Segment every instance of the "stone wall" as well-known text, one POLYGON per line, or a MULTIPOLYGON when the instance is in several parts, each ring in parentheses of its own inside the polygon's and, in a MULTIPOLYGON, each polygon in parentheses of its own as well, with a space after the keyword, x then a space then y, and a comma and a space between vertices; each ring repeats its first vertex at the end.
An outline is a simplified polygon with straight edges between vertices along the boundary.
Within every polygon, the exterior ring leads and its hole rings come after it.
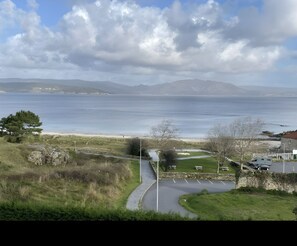
POLYGON ((242 172, 239 177, 236 183, 236 189, 240 188, 241 187, 249 187, 262 188, 268 190, 279 190, 284 191, 290 193, 297 192, 297 184, 296 180, 297 174, 292 173, 290 174, 275 173, 261 172, 257 172, 253 173, 249 172, 242 172))
POLYGON ((178 179, 186 179, 184 178, 191 179, 210 180, 235 181, 235 175, 233 174, 225 174, 207 173, 199 173, 181 172, 164 172, 160 173, 160 178, 167 179, 173 179, 171 178, 178 179))

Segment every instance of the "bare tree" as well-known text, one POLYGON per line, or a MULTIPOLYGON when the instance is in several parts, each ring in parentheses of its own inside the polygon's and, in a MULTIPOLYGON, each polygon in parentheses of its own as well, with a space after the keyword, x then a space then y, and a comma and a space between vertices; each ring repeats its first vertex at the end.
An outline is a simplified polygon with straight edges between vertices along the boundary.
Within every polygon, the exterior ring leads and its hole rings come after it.
POLYGON ((247 155, 255 145, 255 141, 263 129, 264 123, 263 121, 259 119, 255 119, 255 120, 250 117, 244 117, 246 118, 241 118, 236 120, 232 123, 230 125, 230 131, 231 135, 235 140, 235 150, 237 153, 239 157, 240 167, 242 169, 244 161, 245 161, 247 155))
POLYGON ((172 122, 168 120, 163 120, 162 122, 157 125, 152 127, 151 130, 151 136, 157 141, 158 147, 158 148, 162 150, 169 149, 172 147, 172 140, 176 138, 177 138, 177 134, 178 130, 177 128, 173 126, 172 122))
POLYGON ((217 124, 209 130, 208 135, 208 146, 211 151, 215 154, 217 161, 217 173, 219 173, 220 167, 220 166, 224 164, 226 157, 231 156, 234 151, 234 143, 235 143, 234 139, 231 135, 228 126, 219 124, 217 124))

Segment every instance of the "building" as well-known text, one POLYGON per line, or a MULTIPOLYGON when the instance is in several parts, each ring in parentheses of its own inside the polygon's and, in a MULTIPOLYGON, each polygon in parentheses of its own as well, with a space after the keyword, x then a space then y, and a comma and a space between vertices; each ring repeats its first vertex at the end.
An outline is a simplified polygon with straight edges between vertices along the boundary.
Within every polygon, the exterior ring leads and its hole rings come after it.
POLYGON ((297 150, 297 131, 293 131, 291 132, 286 132, 281 138, 281 148, 280 146, 281 151, 286 152, 293 152, 293 150, 297 150))

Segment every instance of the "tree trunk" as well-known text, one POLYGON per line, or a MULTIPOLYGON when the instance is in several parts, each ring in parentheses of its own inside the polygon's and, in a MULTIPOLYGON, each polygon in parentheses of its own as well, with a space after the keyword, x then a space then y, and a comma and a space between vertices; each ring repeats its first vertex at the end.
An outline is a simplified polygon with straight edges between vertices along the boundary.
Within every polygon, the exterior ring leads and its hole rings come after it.
POLYGON ((217 174, 219 174, 220 167, 220 163, 218 159, 217 166, 217 174))

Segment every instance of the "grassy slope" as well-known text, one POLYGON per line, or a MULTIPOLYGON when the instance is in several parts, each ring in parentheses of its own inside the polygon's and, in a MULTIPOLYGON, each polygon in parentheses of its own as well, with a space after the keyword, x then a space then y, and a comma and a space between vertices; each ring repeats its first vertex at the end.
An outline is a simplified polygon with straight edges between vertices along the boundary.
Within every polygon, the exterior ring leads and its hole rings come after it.
MULTIPOLYGON (((87 206, 100 208, 105 207, 120 208, 124 208, 129 195, 139 184, 139 161, 125 161, 132 172, 131 178, 127 180, 120 180, 114 185, 102 185, 92 181, 84 182, 70 178, 52 178, 40 181, 37 177, 56 172, 63 171, 70 173, 74 170, 83 171, 88 175, 98 167, 102 169, 100 162, 107 162, 104 160, 88 160, 85 166, 68 166, 64 167, 42 166, 36 166, 28 162, 26 157, 29 152, 23 144, 16 144, 8 143, 2 138, 0 138, 0 174, 1 178, 0 189, 0 201, 19 201, 27 203, 34 202, 46 205, 53 206, 61 205, 66 206, 71 205, 77 207, 82 207, 87 206)), ((75 138, 82 146, 86 138, 66 137, 52 139, 52 136, 47 138, 39 140, 38 143, 44 143, 65 148, 69 147, 75 138)), ((87 138, 91 147, 96 147, 96 142, 100 146, 106 143, 106 149, 110 150, 115 149, 123 155, 123 150, 125 146, 121 141, 114 139, 110 142, 106 139, 101 138, 97 139, 93 139, 87 138)), ((110 164, 116 165, 116 160, 107 159, 110 164)), ((30 144, 34 143, 31 139, 30 144)))
POLYGON ((123 187, 121 196, 116 202, 116 207, 119 208, 125 208, 129 196, 140 183, 139 180, 140 176, 139 169, 139 161, 131 161, 130 166, 130 168, 133 174, 132 177, 129 182, 128 181, 124 187, 123 187))
POLYGON ((285 196, 273 195, 265 193, 256 193, 249 194, 242 192, 231 192, 215 194, 193 195, 185 195, 180 198, 180 204, 189 210, 197 214, 203 220, 294 220, 295 216, 292 212, 293 208, 296 207, 297 201, 297 197, 292 195, 285 196))

